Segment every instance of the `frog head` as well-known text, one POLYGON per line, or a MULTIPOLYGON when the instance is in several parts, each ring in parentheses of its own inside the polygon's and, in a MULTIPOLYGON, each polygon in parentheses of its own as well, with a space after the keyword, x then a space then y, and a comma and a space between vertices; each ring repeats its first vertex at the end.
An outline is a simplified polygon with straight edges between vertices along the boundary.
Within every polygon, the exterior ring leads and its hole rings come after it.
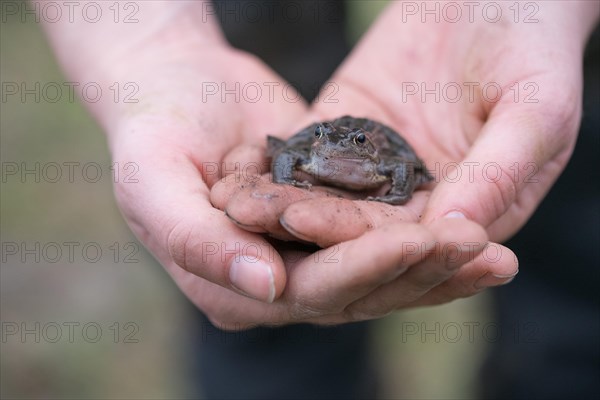
POLYGON ((311 150, 313 157, 321 158, 325 160, 336 160, 338 159, 368 161, 378 162, 378 151, 369 138, 369 132, 359 128, 353 129, 341 126, 335 126, 330 123, 326 122, 320 124, 316 127, 314 132, 315 138, 311 150))
POLYGON ((360 128, 351 129, 343 126, 335 126, 331 123, 325 122, 316 126, 314 133, 314 141, 312 145, 309 160, 301 166, 302 170, 311 174, 321 181, 351 189, 364 189, 379 185, 387 178, 378 174, 377 169, 379 162, 379 157, 377 149, 369 138, 370 133, 360 128))

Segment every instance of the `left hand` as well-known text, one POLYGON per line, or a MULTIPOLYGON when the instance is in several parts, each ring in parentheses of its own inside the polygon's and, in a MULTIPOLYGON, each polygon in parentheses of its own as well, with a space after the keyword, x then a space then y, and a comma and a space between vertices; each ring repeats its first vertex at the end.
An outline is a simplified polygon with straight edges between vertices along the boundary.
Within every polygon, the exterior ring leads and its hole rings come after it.
MULTIPOLYGON (((316 102, 304 122, 327 120, 346 114, 379 120, 402 133, 434 172, 437 184, 430 195, 419 191, 405 207, 395 207, 373 202, 354 202, 342 199, 322 200, 323 193, 257 181, 240 185, 231 177, 216 185, 211 194, 212 204, 224 210, 240 226, 251 231, 268 232, 279 238, 296 237, 328 247, 338 242, 341 250, 361 242, 361 257, 344 258, 345 268, 338 279, 342 280, 347 270, 369 270, 379 257, 386 257, 403 243, 401 233, 382 235, 376 231, 402 225, 403 233, 424 214, 423 221, 432 234, 440 224, 452 223, 455 235, 468 232, 470 222, 463 220, 435 222, 445 215, 461 215, 482 225, 493 240, 504 240, 516 232, 529 217, 566 164, 574 144, 580 113, 581 83, 580 65, 583 46, 589 28, 579 22, 580 4, 571 11, 560 5, 543 3, 543 20, 534 26, 483 22, 472 24, 423 24, 414 19, 408 23, 397 24, 401 5, 394 2, 370 31, 332 79, 338 87, 337 103, 316 102), (436 83, 462 88, 463 92, 458 101, 421 101, 422 89, 436 88, 436 83), (480 89, 488 84, 501 88, 504 95, 491 101, 480 89), (524 102, 527 88, 539 89, 531 103, 524 102), (474 98, 470 97, 465 83, 477 84, 474 98), (536 171, 534 183, 524 180, 533 167, 536 171), (415 84, 419 90, 418 96, 406 94, 415 84), (380 242, 369 241, 376 235, 381 238, 380 242)), ((393 309, 418 304, 438 303, 473 294, 479 288, 509 282, 516 273, 517 263, 512 252, 503 246, 490 244, 500 252, 498 262, 482 257, 441 279, 428 279, 427 288, 411 301, 403 300, 396 290, 396 300, 378 301, 367 307, 372 315, 380 315, 393 309)), ((293 267, 296 273, 307 269, 319 275, 321 270, 305 259, 303 267, 293 267)), ((393 280, 398 285, 407 284, 406 272, 393 280)), ((418 268, 419 273, 428 274, 427 268, 418 268)))
POLYGON ((511 4, 502 4, 502 20, 497 23, 489 22, 478 16, 472 24, 465 16, 457 23, 422 23, 419 15, 407 16, 401 2, 391 4, 331 79, 338 89, 333 102, 325 102, 323 95, 313 106, 306 122, 331 119, 346 114, 378 120, 397 130, 411 143, 436 178, 436 184, 424 211, 423 220, 426 224, 449 213, 463 216, 484 226, 493 241, 504 241, 518 231, 531 215, 566 165, 574 146, 581 115, 583 50, 588 36, 598 17, 598 7, 590 2, 540 2, 536 23, 514 22, 511 4))

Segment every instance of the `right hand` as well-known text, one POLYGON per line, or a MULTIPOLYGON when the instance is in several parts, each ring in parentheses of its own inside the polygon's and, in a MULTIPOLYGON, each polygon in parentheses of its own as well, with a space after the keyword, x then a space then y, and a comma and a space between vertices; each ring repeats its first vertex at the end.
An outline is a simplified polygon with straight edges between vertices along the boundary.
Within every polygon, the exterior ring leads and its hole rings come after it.
MULTIPOLYGON (((266 133, 288 131, 296 128, 289 124, 306 111, 304 102, 291 102, 281 98, 284 81, 254 57, 223 46, 200 50, 192 48, 171 49, 168 53, 150 43, 138 44, 144 51, 141 64, 130 63, 121 71, 123 77, 135 77, 139 87, 139 103, 129 106, 120 114, 116 123, 109 124, 109 139, 113 160, 121 168, 118 177, 128 176, 136 167, 135 182, 120 179, 115 186, 116 197, 125 219, 135 234, 162 264, 187 296, 213 321, 223 325, 225 321, 264 321, 270 303, 280 296, 286 284, 286 270, 280 255, 263 236, 236 227, 223 213, 212 206, 209 200, 210 187, 221 178, 223 155, 242 143, 264 143, 266 133), (246 84, 257 85, 264 91, 258 102, 250 102, 256 92, 242 90, 246 84), (269 97, 267 83, 277 83, 274 99, 269 97), (230 93, 222 100, 222 85, 229 90, 235 89, 239 99, 230 93), (206 88, 219 90, 217 94, 207 95, 206 88)), ((244 165, 245 160, 235 160, 244 165)))

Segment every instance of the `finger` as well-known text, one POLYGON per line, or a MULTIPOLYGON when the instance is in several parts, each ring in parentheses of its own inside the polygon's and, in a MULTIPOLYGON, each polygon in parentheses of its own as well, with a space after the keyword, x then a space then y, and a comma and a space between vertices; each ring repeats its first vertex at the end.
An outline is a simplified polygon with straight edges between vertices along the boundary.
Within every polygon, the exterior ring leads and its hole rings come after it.
POLYGON ((412 303, 406 305, 403 307, 410 307, 443 304, 458 298, 463 298, 472 296, 488 288, 503 285, 511 282, 518 273, 518 260, 515 254, 508 248, 496 243, 488 243, 484 250, 472 261, 466 264, 452 277, 412 303))
POLYGON ((436 221, 428 226, 435 238, 435 243, 429 248, 423 243, 416 241, 404 243, 405 251, 409 253, 426 252, 427 257, 417 264, 413 266, 393 281, 381 286, 366 296, 348 306, 345 313, 350 320, 360 320, 376 318, 386 315, 398 308, 413 302, 422 297, 426 293, 455 274, 461 266, 473 260, 485 247, 487 243, 487 236, 485 230, 477 224, 466 220, 445 219, 436 221))
POLYGON ((229 192, 224 211, 228 218, 241 228, 251 232, 267 233, 282 240, 293 240, 292 236, 280 226, 278 218, 286 205, 298 198, 305 198, 306 194, 302 190, 292 187, 288 188, 281 185, 271 185, 265 175, 251 182, 239 185, 232 189, 227 187, 229 182, 224 181, 225 191, 229 192))
POLYGON ((306 241, 315 243, 322 247, 327 247, 337 243, 357 238, 364 233, 392 222, 417 222, 429 196, 429 191, 418 191, 405 206, 395 206, 375 201, 352 201, 348 199, 336 198, 327 198, 309 199, 291 204, 283 213, 280 219, 281 225, 294 236, 306 241))
POLYGON ((220 180, 211 188, 210 197, 211 204, 215 207, 223 211, 227 208, 228 203, 232 197, 236 196, 238 192, 242 191, 248 188, 255 188, 263 184, 264 178, 261 176, 254 176, 243 174, 234 173, 228 175, 220 180))
POLYGON ((123 160, 132 161, 138 166, 137 183, 116 185, 117 198, 133 230, 167 269, 180 268, 221 286, 266 302, 271 302, 282 293, 286 280, 285 268, 277 252, 262 238, 240 229, 233 225, 222 212, 212 207, 208 200, 209 192, 196 165, 178 149, 159 143, 154 144, 150 138, 143 146, 139 146, 117 158, 118 165, 123 165, 123 160))
POLYGON ((268 172, 269 170, 269 164, 268 160, 265 156, 266 150, 264 146, 259 145, 243 144, 232 149, 224 158, 222 164, 222 175, 226 176, 234 174, 246 177, 250 177, 259 176, 268 172))
POLYGON ((332 315, 341 313, 347 305, 363 297, 384 283, 392 281, 407 269, 422 260, 426 255, 426 251, 434 245, 434 238, 429 229, 421 225, 412 223, 394 223, 366 233, 358 238, 319 251, 303 260, 290 270, 289 284, 281 300, 288 303, 291 320, 303 320, 331 314, 332 315), (423 244, 422 248, 412 251, 414 241, 423 244), (410 244, 411 252, 406 252, 406 244, 410 244))
MULTIPOLYGON (((439 183, 434 190, 424 214, 425 223, 448 214, 462 215, 479 223, 487 228, 493 240, 504 240, 524 223, 560 172, 571 154, 574 135, 567 134, 576 127, 569 111, 556 109, 556 100, 527 106, 512 104, 508 100, 495 106, 479 138, 455 171, 452 179, 439 178, 439 183)), ((572 111, 576 105, 561 105, 572 111)))
POLYGON ((285 240, 292 240, 297 239, 280 225, 279 219, 286 208, 292 203, 307 199, 346 196, 352 195, 336 189, 318 186, 314 186, 309 189, 300 188, 289 185, 279 184, 273 184, 270 180, 270 175, 256 176, 248 176, 233 174, 223 179, 212 188, 211 195, 211 201, 216 207, 225 211, 226 215, 240 227, 251 232, 268 233, 277 238, 285 240))

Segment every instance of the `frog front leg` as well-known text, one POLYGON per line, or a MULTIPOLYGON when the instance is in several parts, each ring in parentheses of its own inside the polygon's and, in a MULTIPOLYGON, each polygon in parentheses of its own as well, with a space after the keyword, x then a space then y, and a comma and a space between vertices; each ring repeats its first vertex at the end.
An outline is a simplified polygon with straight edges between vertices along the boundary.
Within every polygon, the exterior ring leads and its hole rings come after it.
POLYGON ((411 162, 400 161, 396 163, 391 163, 395 166, 383 169, 382 174, 391 175, 392 183, 391 188, 387 194, 383 196, 373 197, 368 197, 367 200, 378 201, 394 205, 402 205, 409 201, 416 186, 414 170, 415 165, 411 162))
POLYGON ((294 172, 304 161, 306 157, 303 153, 295 151, 288 151, 290 150, 282 152, 273 159, 271 169, 272 175, 272 179, 274 183, 288 184, 293 186, 310 188, 312 186, 308 181, 301 182, 294 179, 294 172))

